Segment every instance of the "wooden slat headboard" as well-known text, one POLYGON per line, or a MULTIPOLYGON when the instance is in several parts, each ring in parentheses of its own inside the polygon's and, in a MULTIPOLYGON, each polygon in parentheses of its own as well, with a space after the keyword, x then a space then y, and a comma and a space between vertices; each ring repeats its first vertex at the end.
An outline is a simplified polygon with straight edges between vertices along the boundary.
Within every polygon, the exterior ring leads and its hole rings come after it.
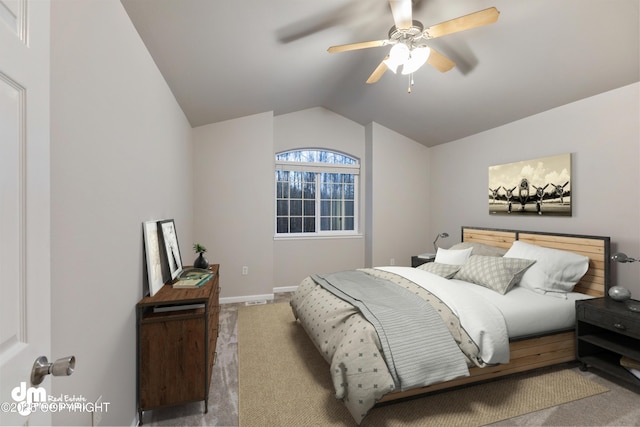
POLYGON ((462 226, 462 241, 482 243, 508 249, 515 239, 540 246, 573 252, 589 257, 589 268, 586 274, 576 286, 573 291, 599 297, 604 296, 609 289, 610 283, 609 259, 610 255, 610 238, 601 236, 579 235, 511 230, 470 227, 462 226))

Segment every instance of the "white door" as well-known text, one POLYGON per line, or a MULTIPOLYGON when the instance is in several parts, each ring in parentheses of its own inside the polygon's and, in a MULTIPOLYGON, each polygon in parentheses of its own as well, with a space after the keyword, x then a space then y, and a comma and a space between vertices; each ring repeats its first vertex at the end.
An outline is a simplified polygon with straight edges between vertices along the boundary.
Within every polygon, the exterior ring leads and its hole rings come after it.
POLYGON ((50 357, 50 234, 49 73, 50 5, 48 0, 0 0, 0 425, 51 425, 50 413, 40 410, 19 414, 20 402, 41 400, 49 394, 51 382, 49 375, 39 387, 30 388, 30 374, 34 361, 40 356, 50 357))

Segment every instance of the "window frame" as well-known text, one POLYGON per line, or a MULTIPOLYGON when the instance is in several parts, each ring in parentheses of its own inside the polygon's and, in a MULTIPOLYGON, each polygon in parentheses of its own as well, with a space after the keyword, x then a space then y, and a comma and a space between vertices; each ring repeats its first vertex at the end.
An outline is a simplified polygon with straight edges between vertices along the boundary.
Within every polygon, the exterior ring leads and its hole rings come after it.
POLYGON ((274 172, 274 239, 280 240, 295 239, 350 238, 361 236, 359 229, 360 181, 360 159, 347 153, 331 149, 313 147, 315 148, 296 148, 282 151, 275 153, 274 172), (310 172, 315 173, 316 196, 315 201, 315 231, 311 232, 283 233, 278 233, 278 179, 277 170, 295 172, 310 172), (353 189, 354 193, 353 202, 353 230, 321 230, 321 193, 320 188, 322 184, 321 173, 353 174, 353 189), (278 160, 279 155, 297 151, 322 151, 343 156, 353 160, 355 164, 348 164, 313 162, 278 160))

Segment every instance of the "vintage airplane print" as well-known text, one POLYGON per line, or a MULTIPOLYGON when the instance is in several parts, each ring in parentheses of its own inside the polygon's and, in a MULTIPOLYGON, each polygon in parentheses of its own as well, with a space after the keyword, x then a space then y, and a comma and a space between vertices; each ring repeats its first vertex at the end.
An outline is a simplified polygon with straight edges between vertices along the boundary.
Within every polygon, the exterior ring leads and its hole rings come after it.
POLYGON ((572 216, 571 175, 571 153, 517 162, 489 167, 489 184, 488 188, 489 210, 490 215, 527 215, 572 216))

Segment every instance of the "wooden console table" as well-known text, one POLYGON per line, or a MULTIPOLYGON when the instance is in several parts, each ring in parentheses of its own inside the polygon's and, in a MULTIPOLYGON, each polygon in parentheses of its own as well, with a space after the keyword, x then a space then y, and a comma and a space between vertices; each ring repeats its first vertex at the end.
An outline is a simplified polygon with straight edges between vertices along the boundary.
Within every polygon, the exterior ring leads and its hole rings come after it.
POLYGON ((165 285, 152 297, 148 296, 139 301, 136 306, 137 344, 137 404, 139 424, 142 424, 143 411, 168 406, 197 401, 204 401, 204 412, 208 412, 208 396, 212 367, 214 363, 219 323, 219 265, 215 264, 210 267, 213 276, 201 287, 190 289, 174 288, 169 284, 165 285))

